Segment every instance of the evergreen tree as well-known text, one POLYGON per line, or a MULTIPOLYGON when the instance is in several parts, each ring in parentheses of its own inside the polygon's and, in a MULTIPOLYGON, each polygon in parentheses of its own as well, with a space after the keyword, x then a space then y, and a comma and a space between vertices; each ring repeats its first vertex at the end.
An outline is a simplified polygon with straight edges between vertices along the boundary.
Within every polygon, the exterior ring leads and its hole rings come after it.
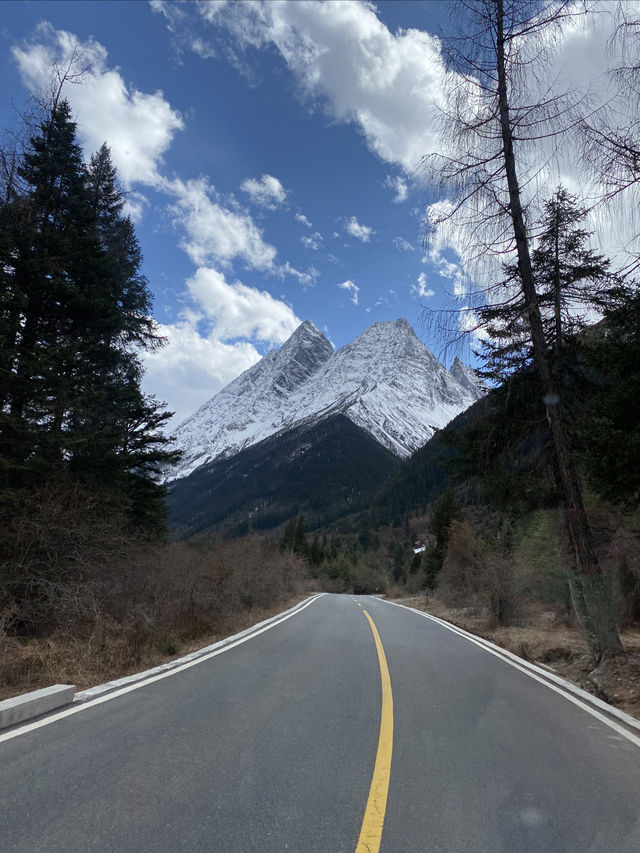
POLYGON ((323 557, 323 550, 320 544, 319 539, 317 535, 315 535, 309 550, 309 559, 312 566, 318 566, 321 564, 323 557))
POLYGON ((86 197, 81 152, 75 140, 75 127, 67 104, 63 103, 42 123, 40 136, 33 136, 18 173, 24 187, 4 204, 4 219, 17 215, 5 251, 3 302, 3 313, 10 318, 4 329, 2 344, 6 369, 3 392, 3 450, 11 475, 59 463, 63 457, 62 431, 74 379, 74 350, 71 332, 79 286, 78 275, 81 257, 94 256, 97 250, 86 215, 86 197))
POLYGON ((304 557, 308 556, 309 549, 306 537, 304 518, 305 517, 301 516, 297 519, 294 538, 293 549, 294 553, 304 557))
POLYGON ((286 550, 293 551, 295 543, 296 528, 297 524, 297 517, 292 517, 287 523, 282 537, 279 544, 280 550, 284 551, 286 550))
MULTIPOLYGON (((609 304, 620 287, 620 282, 609 271, 611 261, 589 248, 590 233, 582 227, 588 211, 579 205, 578 198, 560 186, 544 204, 543 213, 538 223, 537 245, 531 254, 545 347, 553 374, 558 382, 563 383, 563 372, 572 371, 570 357, 577 333, 590 322, 592 309, 601 309, 609 304)), ((482 341, 482 354, 485 366, 481 372, 484 377, 494 381, 504 382, 511 374, 528 369, 535 363, 527 310, 527 303, 519 283, 519 268, 516 263, 504 266, 505 278, 498 287, 509 294, 502 302, 488 302, 477 310, 478 320, 489 336, 482 341)))
POLYGON ((435 504, 430 518, 430 529, 435 539, 435 543, 425 553, 424 561, 426 572, 426 581, 429 588, 433 589, 436 584, 436 579, 443 566, 449 540, 449 534, 452 521, 462 519, 462 509, 453 488, 449 485, 435 504))
POLYGON ((603 496, 612 502, 635 508, 640 505, 640 422, 638 418, 638 401, 640 397, 640 296, 636 295, 624 300, 621 306, 606 312, 603 337, 585 348, 588 364, 593 368, 594 382, 587 415, 581 422, 581 437, 585 448, 584 455, 587 470, 592 483, 603 496))
POLYGON ((69 477, 118 494, 135 522, 154 527, 162 524, 162 490, 157 483, 158 470, 176 457, 165 449, 168 439, 159 431, 170 415, 140 391, 142 370, 137 351, 161 344, 150 316, 151 297, 146 280, 140 271, 142 259, 133 226, 123 213, 124 201, 106 145, 84 166, 67 102, 56 102, 30 142, 17 173, 22 184, 14 183, 1 202, 0 222, 3 226, 0 242, 0 267, 3 285, 0 300, 0 448, 5 486, 22 487, 38 481, 69 477))

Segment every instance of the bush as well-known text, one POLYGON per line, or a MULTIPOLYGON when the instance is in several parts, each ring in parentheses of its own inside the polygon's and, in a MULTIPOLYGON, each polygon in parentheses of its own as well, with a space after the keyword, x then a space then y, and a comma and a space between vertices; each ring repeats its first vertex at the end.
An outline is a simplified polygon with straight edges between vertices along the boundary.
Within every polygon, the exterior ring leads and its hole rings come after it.
POLYGON ((308 588, 305 563, 293 553, 281 553, 274 544, 253 534, 242 539, 208 545, 150 543, 125 533, 116 513, 108 513, 78 488, 43 489, 21 513, 11 512, 6 500, 2 508, 0 590, 0 688, 15 692, 14 688, 31 689, 58 681, 86 686, 121 676, 158 662, 165 655, 176 655, 187 644, 233 633, 255 621, 250 612, 272 609, 308 588))

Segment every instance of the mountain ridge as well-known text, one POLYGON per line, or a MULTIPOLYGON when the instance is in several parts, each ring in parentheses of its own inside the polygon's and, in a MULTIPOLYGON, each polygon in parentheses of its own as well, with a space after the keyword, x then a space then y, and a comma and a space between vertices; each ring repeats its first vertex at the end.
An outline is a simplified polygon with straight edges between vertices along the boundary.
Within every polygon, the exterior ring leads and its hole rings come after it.
POLYGON ((408 322, 401 318, 395 321, 374 323, 352 341, 335 351, 325 336, 308 319, 302 323, 280 349, 271 351, 204 404, 176 428, 176 443, 184 452, 183 460, 169 473, 168 480, 187 476, 197 468, 216 459, 229 457, 266 438, 300 425, 313 423, 335 414, 343 414, 398 457, 405 458, 425 443, 433 433, 483 395, 470 369, 457 360, 448 372, 419 339, 408 322))

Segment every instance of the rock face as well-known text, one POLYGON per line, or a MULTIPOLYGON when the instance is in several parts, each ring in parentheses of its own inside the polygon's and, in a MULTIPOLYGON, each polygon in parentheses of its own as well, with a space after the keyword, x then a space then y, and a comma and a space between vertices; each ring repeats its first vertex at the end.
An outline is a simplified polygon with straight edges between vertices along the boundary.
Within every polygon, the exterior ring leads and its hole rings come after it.
POLYGON ((468 390, 470 394, 474 395, 474 401, 481 398, 485 392, 478 377, 473 370, 462 362, 456 357, 449 371, 451 376, 458 381, 460 385, 468 390))
POLYGON ((176 431, 177 445, 186 452, 179 465, 168 474, 168 479, 183 478, 200 466, 220 457, 229 457, 268 437, 301 424, 310 424, 336 414, 343 414, 399 457, 405 458, 429 439, 435 430, 441 427, 483 395, 473 371, 457 360, 449 372, 419 340, 405 319, 390 322, 375 323, 353 341, 335 352, 326 337, 309 321, 302 323, 280 349, 270 352, 202 406, 198 411, 180 424, 176 431))

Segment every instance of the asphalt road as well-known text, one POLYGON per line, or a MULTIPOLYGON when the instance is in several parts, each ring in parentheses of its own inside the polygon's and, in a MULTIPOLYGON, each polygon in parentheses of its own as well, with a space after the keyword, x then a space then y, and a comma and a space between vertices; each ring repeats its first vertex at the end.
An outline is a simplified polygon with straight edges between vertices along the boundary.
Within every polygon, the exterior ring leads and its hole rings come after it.
POLYGON ((0 851, 85 853, 90 850, 141 853, 208 851, 212 853, 355 853, 378 756, 383 691, 380 659, 366 610, 377 628, 390 676, 393 711, 393 746, 380 853, 566 851, 620 853, 640 852, 640 746, 575 704, 476 644, 411 611, 367 597, 325 595, 285 621, 202 663, 52 722, 0 742, 0 851))

